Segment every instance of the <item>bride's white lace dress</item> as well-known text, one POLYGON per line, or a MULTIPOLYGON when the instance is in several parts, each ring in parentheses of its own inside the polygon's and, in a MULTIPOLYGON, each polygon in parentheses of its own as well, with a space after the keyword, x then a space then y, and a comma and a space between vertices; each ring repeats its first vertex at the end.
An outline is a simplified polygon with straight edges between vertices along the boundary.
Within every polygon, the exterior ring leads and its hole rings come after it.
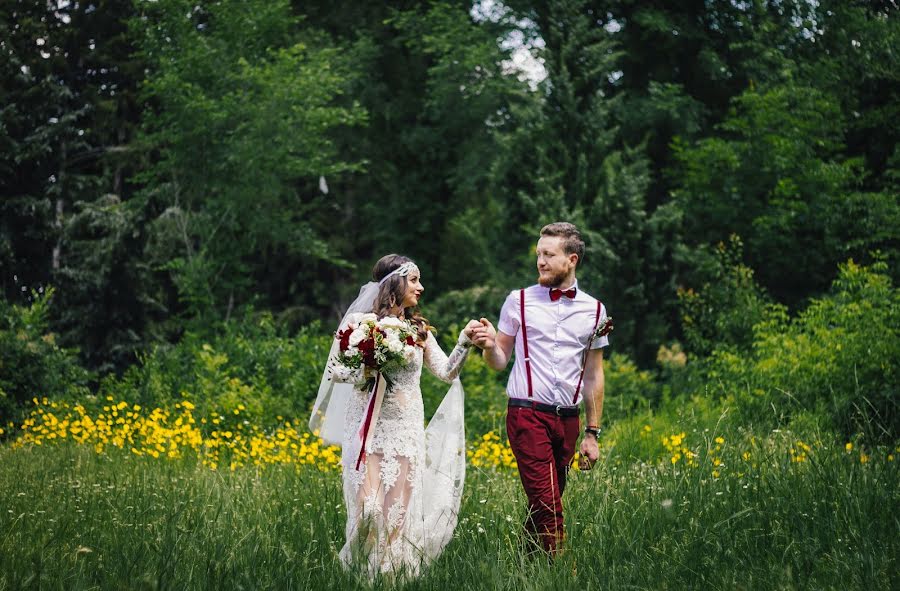
MULTIPOLYGON (((363 385, 355 388, 347 403, 342 449, 343 489, 347 511, 346 542, 340 552, 340 559, 347 566, 371 578, 378 573, 403 573, 414 576, 426 564, 437 557, 452 537, 457 521, 465 470, 465 443, 463 421, 463 392, 457 378, 469 349, 458 343, 448 358, 430 332, 423 347, 416 347, 412 361, 405 367, 387 374, 391 385, 386 390, 377 422, 370 427, 374 432, 368 452, 357 467, 361 446, 359 428, 367 411, 368 393, 363 385), (453 384, 426 429, 420 381, 423 363, 438 379, 453 384)), ((360 373, 329 363, 334 382, 361 382, 360 373)))

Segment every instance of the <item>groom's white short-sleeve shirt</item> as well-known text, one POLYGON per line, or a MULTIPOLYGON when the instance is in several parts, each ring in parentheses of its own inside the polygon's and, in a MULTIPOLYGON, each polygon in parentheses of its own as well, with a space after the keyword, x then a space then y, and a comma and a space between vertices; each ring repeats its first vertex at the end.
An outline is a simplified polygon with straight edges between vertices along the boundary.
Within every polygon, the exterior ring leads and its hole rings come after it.
MULTIPOLYGON (((547 404, 571 406, 582 369, 583 354, 593 331, 597 316, 597 300, 579 289, 576 282, 576 298, 561 297, 554 303, 550 298, 550 288, 534 285, 525 289, 525 313, 530 363, 531 367, 533 400, 547 404)), ((521 325, 520 290, 510 292, 502 307, 498 327, 500 331, 515 338, 515 361, 507 386, 507 392, 510 398, 528 398, 528 390, 521 325)), ((590 349, 596 349, 608 346, 608 338, 604 336, 594 340, 590 349)), ((605 307, 601 303, 601 318, 607 315, 605 307)), ((583 398, 582 392, 579 396, 579 404, 583 398)))

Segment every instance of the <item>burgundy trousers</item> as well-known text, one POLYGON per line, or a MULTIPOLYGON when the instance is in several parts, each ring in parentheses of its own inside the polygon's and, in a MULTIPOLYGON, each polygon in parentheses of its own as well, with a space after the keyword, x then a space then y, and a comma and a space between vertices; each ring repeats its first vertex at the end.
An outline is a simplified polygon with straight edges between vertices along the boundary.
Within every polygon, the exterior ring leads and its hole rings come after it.
POLYGON ((516 458, 519 473, 528 501, 529 514, 525 523, 526 532, 538 539, 545 550, 552 554, 564 538, 562 495, 565 487, 568 467, 573 457, 580 432, 580 420, 579 416, 561 417, 551 413, 520 407, 509 407, 506 424, 511 449, 516 458))

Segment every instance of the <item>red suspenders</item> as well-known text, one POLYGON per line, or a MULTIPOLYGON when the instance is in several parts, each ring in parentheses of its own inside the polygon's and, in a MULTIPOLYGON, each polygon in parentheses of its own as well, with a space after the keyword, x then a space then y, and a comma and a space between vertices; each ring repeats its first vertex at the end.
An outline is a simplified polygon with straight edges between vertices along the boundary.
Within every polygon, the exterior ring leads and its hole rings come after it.
POLYGON ((582 360, 582 366, 576 391, 573 400, 573 404, 574 406, 577 402, 586 366, 587 355, 594 340, 594 333, 596 332, 599 321, 602 303, 598 300, 594 327, 582 360))
POLYGON ((528 346, 526 325, 525 318, 525 291, 523 288, 520 292, 520 300, 521 322, 523 337, 524 360, 526 369, 528 392, 529 399, 533 397, 532 382, 532 377, 530 365, 530 360, 528 352, 528 346))
MULTIPOLYGON (((521 324, 523 339, 523 348, 529 400, 533 397, 532 376, 528 348, 527 333, 525 315, 525 289, 520 289, 520 302, 521 324)), ((594 327, 583 357, 581 371, 572 404, 575 405, 578 399, 586 365, 586 360, 587 354, 593 341, 593 335, 598 325, 602 307, 602 303, 598 300, 594 327)))

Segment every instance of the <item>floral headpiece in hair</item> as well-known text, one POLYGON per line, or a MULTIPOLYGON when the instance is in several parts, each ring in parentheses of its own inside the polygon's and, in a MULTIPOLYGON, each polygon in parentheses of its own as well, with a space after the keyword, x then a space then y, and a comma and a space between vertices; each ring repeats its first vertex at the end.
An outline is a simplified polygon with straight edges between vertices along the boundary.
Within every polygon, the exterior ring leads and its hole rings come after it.
POLYGON ((406 276, 414 270, 417 271, 419 270, 416 264, 411 261, 407 261, 391 272, 386 275, 379 281, 379 285, 383 284, 386 281, 393 275, 406 276))

